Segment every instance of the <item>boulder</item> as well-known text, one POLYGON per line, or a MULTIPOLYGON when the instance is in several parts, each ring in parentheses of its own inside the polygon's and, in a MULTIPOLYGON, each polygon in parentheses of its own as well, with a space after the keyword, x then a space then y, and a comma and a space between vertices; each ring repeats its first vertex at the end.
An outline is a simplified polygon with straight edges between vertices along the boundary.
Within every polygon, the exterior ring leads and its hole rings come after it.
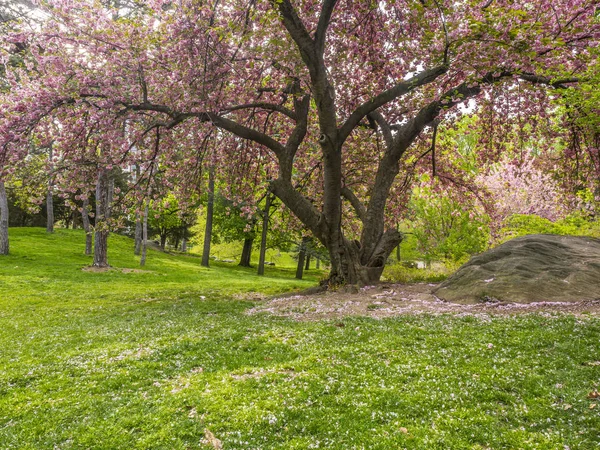
POLYGON ((433 291, 434 295, 443 300, 459 303, 502 302, 530 303, 543 301, 552 302, 572 302, 596 300, 600 299, 600 239, 586 237, 548 235, 529 235, 516 238, 473 258, 433 291))

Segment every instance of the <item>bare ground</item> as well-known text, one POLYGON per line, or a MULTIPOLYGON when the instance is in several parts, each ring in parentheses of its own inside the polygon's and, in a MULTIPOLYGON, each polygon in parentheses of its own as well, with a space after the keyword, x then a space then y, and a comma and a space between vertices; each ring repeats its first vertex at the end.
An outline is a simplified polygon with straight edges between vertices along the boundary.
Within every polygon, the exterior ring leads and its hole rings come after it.
POLYGON ((442 301, 431 293, 437 284, 417 283, 419 284, 383 284, 375 286, 368 286, 352 291, 344 290, 302 295, 291 295, 268 299, 250 310, 247 314, 267 313, 302 320, 336 319, 351 316, 363 316, 375 318, 383 318, 411 314, 453 314, 459 316, 470 315, 474 316, 511 315, 529 313, 541 313, 545 314, 562 313, 591 316, 600 316, 600 299, 590 301, 515 303, 493 303, 459 304, 442 301))

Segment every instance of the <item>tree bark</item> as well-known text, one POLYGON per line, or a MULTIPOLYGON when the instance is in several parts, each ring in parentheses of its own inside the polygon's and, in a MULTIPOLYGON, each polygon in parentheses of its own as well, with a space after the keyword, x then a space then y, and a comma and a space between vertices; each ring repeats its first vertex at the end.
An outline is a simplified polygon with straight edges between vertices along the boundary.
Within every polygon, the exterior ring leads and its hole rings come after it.
POLYGON ((148 221, 149 207, 148 200, 146 202, 143 215, 142 230, 141 253, 140 266, 145 266, 147 255, 147 249, 148 229, 147 225, 148 221))
POLYGON ((136 255, 140 255, 142 243, 142 225, 139 213, 136 213, 135 218, 134 244, 134 254, 136 255))
POLYGON ((187 251, 187 238, 188 230, 188 226, 187 224, 183 226, 182 240, 181 247, 181 251, 182 253, 186 253, 187 251))
POLYGON ((160 246, 163 251, 165 250, 167 237, 167 233, 165 230, 165 232, 160 234, 160 246))
POLYGON ((251 255, 254 238, 245 238, 244 241, 242 252, 239 265, 243 267, 251 267, 251 255))
POLYGON ((86 237, 85 252, 86 255, 92 255, 92 235, 89 217, 89 199, 83 200, 82 215, 82 222, 83 228, 85 232, 86 237))
POLYGON ((9 237, 8 233, 9 221, 8 202, 7 195, 4 182, 0 181, 0 255, 9 255, 9 237))
POLYGON ((308 237, 303 237, 300 245, 298 257, 298 261, 296 275, 295 277, 298 279, 303 279, 303 272, 305 263, 306 249, 308 242, 310 238, 308 237))
MULTIPOLYGON (((53 195, 53 179, 50 173, 48 180, 47 194, 46 201, 47 222, 47 226, 46 231, 51 234, 54 230, 54 218, 53 195)), ((50 171, 52 171, 52 167, 53 151, 52 146, 50 146, 49 153, 49 157, 50 171)))
POLYGON ((307 253, 306 256, 306 261, 304 269, 305 270, 307 271, 310 270, 310 264, 311 258, 310 254, 307 253))
POLYGON ((114 185, 114 181, 112 176, 107 170, 99 170, 98 179, 96 189, 96 213, 93 266, 102 268, 109 267, 107 253, 108 247, 109 223, 111 212, 111 207, 114 185))
POLYGON ((263 219, 261 241, 259 259, 258 269, 257 271, 258 275, 264 275, 265 267, 265 262, 267 243, 268 226, 269 220, 270 210, 272 198, 270 190, 266 196, 265 204, 265 208, 263 214, 263 219))
POLYGON ((207 214, 203 247, 202 261, 201 265, 205 267, 209 267, 209 260, 211 244, 214 203, 214 189, 215 185, 214 172, 214 167, 210 166, 209 171, 208 196, 207 207, 207 214))

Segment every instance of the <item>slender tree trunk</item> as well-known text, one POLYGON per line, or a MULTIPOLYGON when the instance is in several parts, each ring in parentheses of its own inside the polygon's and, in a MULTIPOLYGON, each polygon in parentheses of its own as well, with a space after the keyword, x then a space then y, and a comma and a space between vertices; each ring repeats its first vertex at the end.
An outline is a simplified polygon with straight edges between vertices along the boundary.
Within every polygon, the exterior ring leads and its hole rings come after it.
POLYGON ((0 255, 8 255, 9 251, 9 238, 8 234, 9 220, 8 203, 7 194, 5 188, 4 182, 0 181, 0 255))
POLYGON ((142 224, 139 213, 136 213, 135 218, 134 244, 134 254, 136 255, 140 255, 142 243, 142 224))
POLYGON ((98 180, 96 188, 96 219, 95 228, 94 251, 94 256, 93 267, 109 267, 107 255, 109 230, 109 223, 113 191, 114 186, 111 174, 105 170, 101 170, 98 176, 98 180))
POLYGON ((319 270, 320 268, 320 258, 317 257, 316 260, 316 269, 319 270))
POLYGON ((215 183, 214 174, 214 167, 210 166, 209 171, 208 198, 207 207, 207 213, 204 240, 202 260, 201 265, 205 267, 209 267, 209 260, 211 243, 212 233, 212 228, 214 204, 214 187, 215 183))
POLYGON ((251 255, 254 238, 245 238, 244 241, 242 252, 239 265, 245 267, 251 267, 251 255))
POLYGON ((166 245, 167 233, 165 232, 160 234, 160 246, 163 251, 165 250, 166 245))
POLYGON ((265 203, 265 207, 263 215, 263 219, 261 240, 258 269, 257 271, 258 275, 264 275, 265 267, 264 269, 265 263, 267 240, 268 226, 270 210, 272 198, 270 192, 268 192, 266 198, 265 203))
POLYGON ((400 246, 399 244, 396 248, 396 258, 397 262, 400 262, 401 258, 401 251, 400 246))
POLYGON ((89 200, 85 199, 83 202, 82 213, 82 222, 83 228, 85 232, 86 237, 85 252, 86 255, 91 255, 92 251, 92 235, 89 217, 89 200))
POLYGON ((46 201, 47 221, 47 226, 46 231, 51 234, 54 230, 54 218, 53 199, 52 186, 50 181, 49 183, 46 201))
POLYGON ((79 225, 78 218, 78 214, 76 209, 72 211, 71 217, 71 221, 72 229, 77 229, 77 228, 79 225))
POLYGON ((298 279, 302 279, 303 277, 303 273, 305 262, 306 250, 309 239, 308 237, 303 237, 300 246, 298 257, 298 262, 296 274, 296 278, 298 279))
POLYGON ((310 268, 310 264, 311 258, 310 254, 307 254, 306 257, 306 262, 304 270, 309 270, 310 268))
POLYGON ((146 202, 143 215, 142 229, 142 233, 141 252, 140 266, 145 266, 147 254, 148 227, 147 226, 148 223, 149 205, 147 200, 146 202))
MULTIPOLYGON (((53 193, 53 179, 51 173, 48 179, 47 194, 46 201, 47 223, 47 227, 46 231, 51 234, 54 230, 54 216, 53 193)), ((49 153, 49 157, 50 171, 52 171, 53 148, 50 145, 49 153)))
POLYGON ((183 226, 183 230, 181 248, 181 252, 186 253, 187 251, 187 238, 188 230, 188 226, 187 224, 183 226))

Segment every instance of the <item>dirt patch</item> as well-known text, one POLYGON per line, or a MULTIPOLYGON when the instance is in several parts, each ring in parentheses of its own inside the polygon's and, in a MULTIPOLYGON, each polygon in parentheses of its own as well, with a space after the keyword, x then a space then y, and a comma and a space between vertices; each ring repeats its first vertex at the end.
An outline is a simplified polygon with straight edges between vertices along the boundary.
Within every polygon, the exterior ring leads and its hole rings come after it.
POLYGON ((125 268, 119 269, 121 268, 107 267, 101 267, 87 266, 82 268, 82 271, 86 272, 97 273, 102 273, 111 271, 115 271, 125 273, 125 274, 134 273, 140 274, 141 273, 153 273, 152 271, 137 269, 125 268))
POLYGON ((137 274, 144 273, 153 273, 152 271, 137 269, 124 268, 120 270, 123 273, 139 273, 137 274))
POLYGON ((351 316, 363 316, 375 318, 383 318, 411 314, 454 314, 459 316, 466 315, 510 315, 528 313, 553 313, 557 312, 584 315, 600 316, 600 300, 572 302, 554 302, 508 303, 502 302, 467 304, 452 303, 441 300, 431 292, 439 285, 433 284, 419 283, 410 285, 394 284, 386 284, 364 287, 352 293, 337 291, 317 294, 284 296, 271 299, 249 310, 248 314, 267 313, 302 320, 336 319, 351 316))
POLYGON ((87 266, 82 268, 82 271, 86 272, 97 273, 101 273, 108 272, 114 270, 112 267, 99 267, 91 266, 87 266))
POLYGON ((239 293, 233 294, 233 298, 237 300, 259 301, 265 300, 269 297, 268 296, 262 293, 258 292, 249 292, 245 293, 239 293))

